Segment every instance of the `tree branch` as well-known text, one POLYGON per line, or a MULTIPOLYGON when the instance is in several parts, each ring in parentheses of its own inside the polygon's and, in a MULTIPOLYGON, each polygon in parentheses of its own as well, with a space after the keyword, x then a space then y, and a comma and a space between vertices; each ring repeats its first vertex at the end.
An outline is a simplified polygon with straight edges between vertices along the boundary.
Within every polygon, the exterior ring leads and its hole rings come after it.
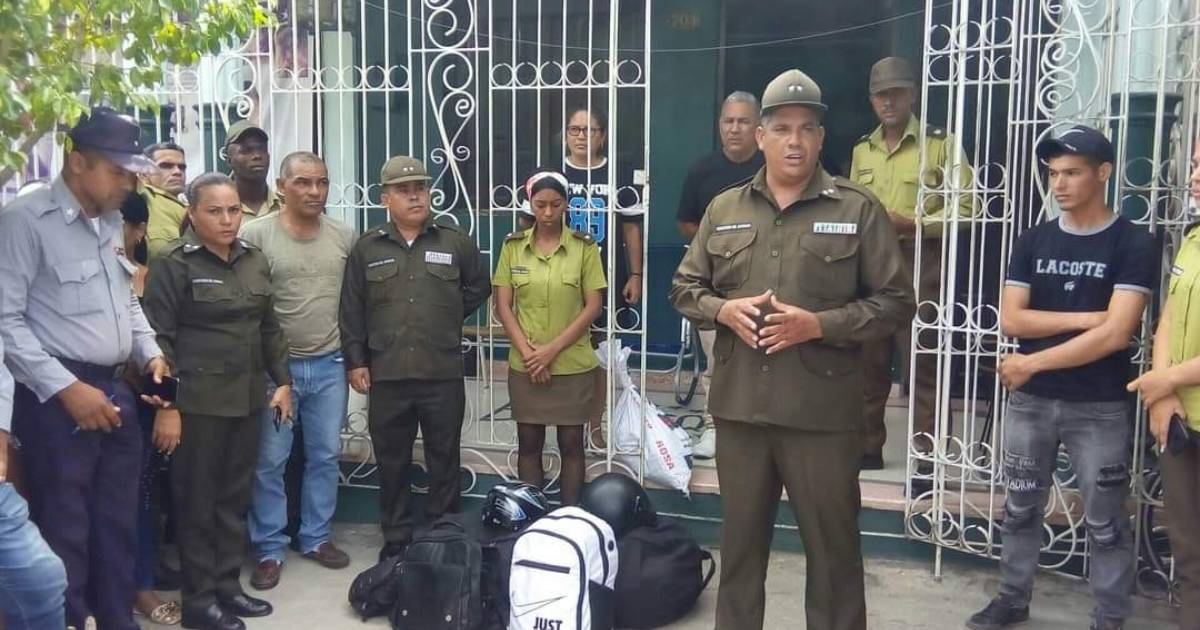
MULTIPOLYGON (((23 139, 19 149, 20 154, 27 156, 34 147, 50 130, 48 129, 42 129, 36 131, 23 139)), ((17 168, 7 166, 0 170, 0 187, 6 186, 10 180, 17 172, 17 168)))

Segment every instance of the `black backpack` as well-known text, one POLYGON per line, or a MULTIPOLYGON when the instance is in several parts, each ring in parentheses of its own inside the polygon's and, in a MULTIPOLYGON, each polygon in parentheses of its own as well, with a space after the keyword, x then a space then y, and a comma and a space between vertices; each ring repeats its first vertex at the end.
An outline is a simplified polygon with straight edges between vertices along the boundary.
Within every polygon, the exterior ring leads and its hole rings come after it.
POLYGON ((512 532, 482 542, 482 554, 481 589, 483 597, 483 623, 480 630, 507 630, 510 610, 509 587, 513 550, 520 532, 512 532))
POLYGON ((394 630, 479 630, 483 616, 483 601, 480 582, 482 558, 481 544, 459 524, 444 520, 434 524, 424 533, 415 537, 406 549, 395 576, 396 600, 390 618, 394 630))
POLYGON ((710 553, 701 549, 691 534, 679 521, 660 516, 656 525, 635 527, 618 540, 619 566, 616 582, 616 627, 641 630, 663 626, 678 620, 690 611, 714 574, 716 564, 710 553), (702 565, 706 560, 710 563, 706 573, 702 565))
POLYGON ((349 601, 354 611, 360 615, 363 621, 375 617, 389 614, 394 607, 397 595, 396 588, 396 579, 399 573, 398 568, 401 558, 393 557, 384 560, 355 577, 349 591, 349 601))

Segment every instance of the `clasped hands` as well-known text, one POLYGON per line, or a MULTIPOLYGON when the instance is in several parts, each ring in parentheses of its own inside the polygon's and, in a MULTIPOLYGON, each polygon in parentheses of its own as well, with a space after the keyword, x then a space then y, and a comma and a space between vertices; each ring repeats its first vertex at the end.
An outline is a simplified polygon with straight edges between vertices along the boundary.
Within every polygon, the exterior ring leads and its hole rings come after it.
POLYGON ((717 314, 716 321, 732 330, 742 341, 752 348, 765 349, 766 354, 771 355, 798 344, 822 338, 823 334, 820 322, 815 313, 780 301, 770 289, 757 296, 732 299, 725 302, 717 314), (770 310, 768 314, 763 318, 763 312, 770 310))

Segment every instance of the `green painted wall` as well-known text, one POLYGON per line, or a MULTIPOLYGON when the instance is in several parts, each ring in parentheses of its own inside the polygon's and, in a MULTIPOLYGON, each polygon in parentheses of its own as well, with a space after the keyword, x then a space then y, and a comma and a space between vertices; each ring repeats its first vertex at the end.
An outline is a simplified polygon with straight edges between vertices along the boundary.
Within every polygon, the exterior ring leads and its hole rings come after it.
POLYGON ((677 344, 680 318, 667 301, 671 277, 683 254, 685 244, 675 225, 675 213, 684 176, 690 163, 716 147, 715 127, 721 88, 718 84, 719 53, 715 50, 674 52, 679 49, 714 48, 720 43, 721 0, 657 0, 653 5, 651 43, 654 50, 651 60, 651 152, 650 156, 651 196, 648 258, 649 270, 647 295, 649 342, 653 350, 661 344, 677 344))

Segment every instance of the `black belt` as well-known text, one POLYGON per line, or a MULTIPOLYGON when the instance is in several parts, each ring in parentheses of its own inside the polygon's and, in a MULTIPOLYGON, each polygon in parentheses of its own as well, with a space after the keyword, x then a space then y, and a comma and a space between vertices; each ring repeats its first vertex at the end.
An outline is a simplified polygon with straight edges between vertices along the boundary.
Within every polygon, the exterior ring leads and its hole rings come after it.
POLYGON ((125 363, 113 366, 104 366, 56 357, 60 364, 80 380, 111 380, 120 378, 128 371, 125 363))

